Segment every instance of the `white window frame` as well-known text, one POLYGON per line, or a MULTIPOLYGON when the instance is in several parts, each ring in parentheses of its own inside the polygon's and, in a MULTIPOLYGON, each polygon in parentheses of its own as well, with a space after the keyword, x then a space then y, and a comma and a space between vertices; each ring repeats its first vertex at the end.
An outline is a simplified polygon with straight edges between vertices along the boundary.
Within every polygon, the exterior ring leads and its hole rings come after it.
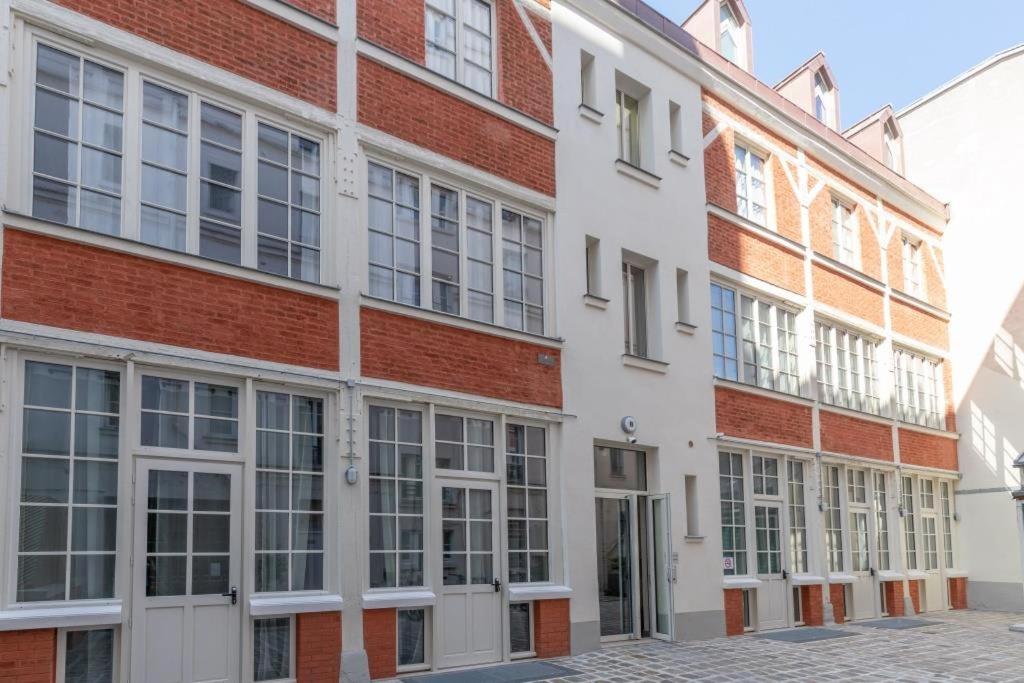
POLYGON ((433 647, 433 631, 432 627, 433 621, 433 607, 426 605, 418 606, 402 607, 395 609, 396 626, 395 630, 396 636, 396 647, 395 651, 396 661, 396 672, 400 674, 424 671, 430 671, 433 667, 432 659, 433 647), (424 614, 424 662, 417 664, 401 665, 398 660, 399 654, 399 644, 400 632, 398 626, 399 613, 403 611, 417 611, 422 610, 424 614))
POLYGON ((249 656, 250 661, 247 668, 253 677, 255 673, 255 621, 266 618, 267 619, 287 618, 290 624, 289 633, 289 673, 288 677, 281 679, 267 679, 258 683, 295 683, 296 679, 296 614, 281 614, 279 615, 270 615, 255 617, 251 617, 249 621, 249 627, 252 634, 252 646, 249 656))
POLYGON ((109 630, 113 631, 112 646, 112 683, 118 683, 121 679, 121 626, 115 625, 101 625, 58 628, 56 632, 57 644, 57 653, 54 683, 64 683, 67 675, 66 666, 66 655, 67 633, 72 632, 109 630))
MULTIPOLYGON (((124 90, 121 213, 120 229, 116 236, 138 243, 142 250, 165 250, 140 240, 141 181, 142 83, 146 81, 189 96, 190 101, 188 155, 186 246, 184 251, 166 250, 233 268, 242 268, 287 281, 304 282, 258 269, 257 248, 257 126, 260 121, 320 144, 320 269, 318 283, 329 286, 336 283, 332 202, 326 182, 327 170, 333 167, 333 132, 308 121, 297 125, 298 118, 292 111, 268 107, 266 102, 243 96, 232 99, 223 97, 197 79, 144 63, 142 56, 122 54, 93 45, 86 45, 44 29, 18 24, 21 29, 12 32, 15 51, 24 53, 12 82, 13 101, 20 103, 11 110, 14 126, 27 134, 11 136, 11 163, 8 180, 11 208, 26 216, 32 216, 34 142, 30 133, 34 126, 35 77, 37 46, 43 44, 120 72, 124 75, 124 90), (198 110, 200 101, 243 115, 242 134, 241 264, 235 265, 199 255, 199 150, 200 122, 198 110)), ((99 234, 106 233, 68 226, 73 229, 99 234)))
POLYGON ((945 405, 944 401, 943 368, 942 362, 931 359, 925 356, 903 348, 895 348, 893 356, 893 369, 897 408, 897 417, 900 421, 938 429, 943 429, 945 405))
POLYGON ((735 9, 729 0, 724 0, 719 4, 717 21, 719 40, 719 52, 727 59, 742 68, 746 66, 746 56, 745 33, 740 18, 736 16, 735 9), (732 58, 728 57, 722 49, 722 38, 723 34, 728 34, 732 39, 736 47, 736 51, 732 58), (728 11, 728 16, 723 16, 723 10, 728 11))
POLYGON ((886 166, 897 173, 901 173, 902 159, 900 137, 892 120, 887 120, 883 127, 883 142, 885 154, 885 162, 886 166))
MULTIPOLYGON (((495 83, 497 71, 498 42, 496 8, 495 3, 490 0, 454 0, 455 15, 450 15, 429 0, 424 0, 425 58, 426 63, 429 46, 434 44, 427 35, 426 28, 428 20, 426 14, 432 11, 452 19, 455 24, 455 49, 454 54, 446 48, 438 46, 438 49, 453 55, 455 62, 455 74, 453 80, 466 87, 487 97, 494 97, 496 88, 495 83), (466 33, 475 29, 467 27, 463 18, 463 4, 468 1, 472 2, 476 1, 488 6, 490 19, 490 32, 488 36, 490 47, 490 63, 488 67, 490 75, 489 89, 485 92, 475 89, 466 82, 466 33)), ((436 73, 448 79, 444 73, 430 69, 436 73)))
POLYGON ((892 531, 891 527, 888 501, 889 485, 889 476, 887 472, 874 469, 871 473, 872 481, 872 505, 875 516, 875 540, 877 548, 878 566, 879 570, 888 570, 892 569, 891 536, 892 531), (881 480, 882 486, 878 486, 881 480))
POLYGON ((641 99, 629 94, 620 88, 616 90, 616 119, 618 138, 618 158, 625 163, 638 168, 642 168, 643 156, 643 141, 641 99), (623 125, 629 122, 635 123, 635 129, 629 125, 623 125))
POLYGON ((365 250, 363 260, 365 291, 367 296, 430 312, 434 314, 462 319, 471 322, 499 327, 536 336, 551 336, 554 326, 554 308, 553 303, 554 275, 553 242, 551 222, 545 214, 500 197, 497 193, 466 190, 467 181, 457 182, 451 178, 381 156, 368 156, 364 167, 364 181, 368 187, 368 164, 374 164, 415 179, 419 184, 419 239, 418 243, 419 273, 415 274, 394 265, 390 267, 392 274, 397 270, 416 276, 419 283, 419 301, 411 304, 398 301, 394 284, 391 299, 371 294, 369 289, 370 275, 369 241, 370 223, 368 203, 362 214, 365 250), (542 305, 533 307, 542 308, 543 328, 541 333, 531 332, 523 328, 506 326, 505 316, 503 226, 502 219, 503 211, 510 211, 522 217, 538 221, 541 225, 541 239, 542 305), (459 193, 459 216, 460 310, 459 315, 434 310, 432 303, 432 276, 431 189, 433 184, 459 193), (491 256, 493 321, 487 322, 469 317, 468 297, 470 290, 468 272, 470 259, 468 244, 468 226, 466 215, 467 197, 489 204, 492 208, 491 256))
POLYGON ((789 569, 794 573, 805 573, 810 571, 810 551, 808 513, 808 497, 809 485, 808 476, 812 471, 812 462, 795 458, 787 457, 785 461, 787 504, 785 527, 788 533, 789 569), (803 524, 797 524, 795 518, 798 510, 802 512, 803 524), (793 473, 798 466, 800 470, 800 480, 795 479, 793 473), (797 502, 796 493, 799 487, 801 501, 797 502))
POLYGON ((825 532, 825 564, 827 571, 834 573, 846 571, 846 550, 844 539, 846 528, 844 523, 843 496, 843 469, 841 465, 834 463, 823 463, 821 470, 821 492, 824 517, 823 524, 825 532), (835 472, 834 484, 829 474, 835 472), (833 524, 833 520, 838 520, 838 527, 833 524), (835 517, 831 516, 834 511, 835 517))
POLYGON ((908 235, 904 234, 901 241, 902 255, 902 264, 904 279, 903 286, 906 293, 919 298, 924 299, 926 295, 923 256, 924 243, 920 240, 916 240, 908 235))
POLYGON ((845 265, 857 269, 861 269, 861 256, 859 227, 855 212, 855 207, 833 194, 831 201, 831 226, 834 258, 845 265))
POLYGON ((819 320, 815 322, 816 332, 816 343, 815 348, 817 369, 818 399, 827 404, 877 415, 882 415, 877 355, 880 347, 876 339, 825 320, 819 320))
POLYGON ((940 566, 946 569, 954 569, 956 565, 954 530, 955 509, 954 511, 955 482, 948 480, 938 480, 940 511, 942 522, 943 548, 943 558, 940 566))
POLYGON ((511 627, 509 630, 509 637, 510 659, 513 660, 536 658, 536 646, 534 622, 534 601, 511 601, 507 604, 510 609, 512 605, 519 604, 527 604, 529 608, 530 646, 529 651, 511 652, 511 627))
POLYGON ((734 171, 736 190, 736 213, 743 218, 768 229, 773 229, 772 204, 772 187, 770 176, 770 155, 747 141, 737 138, 734 143, 734 171), (760 181, 764 199, 763 205, 752 201, 756 181, 760 181), (756 173, 750 158, 756 157, 761 163, 760 176, 756 173), (753 206, 759 206, 763 211, 763 220, 759 220, 753 206), (741 202, 746 202, 746 208, 741 208, 741 202))
POLYGON ((719 503, 734 506, 739 506, 741 510, 741 518, 738 524, 734 518, 732 524, 721 524, 719 529, 731 528, 735 534, 736 530, 743 530, 743 544, 741 548, 734 542, 733 549, 725 549, 723 544, 723 575, 728 576, 746 576, 751 574, 755 564, 751 561, 754 546, 753 539, 748 529, 748 519, 752 514, 752 496, 748 494, 748 478, 745 473, 749 466, 746 454, 740 451, 718 451, 719 503), (730 485, 730 497, 724 500, 721 496, 723 478, 728 478, 730 485), (736 498, 732 496, 734 481, 739 479, 742 498, 736 498), (722 472, 722 460, 723 456, 729 461, 729 473, 722 472), (724 568, 724 561, 728 556, 733 558, 733 569, 724 568), (737 562, 742 556, 744 563, 743 572, 738 571, 737 562), (738 473, 733 466, 738 457, 740 465, 738 473))
POLYGON ((646 267, 624 258, 622 262, 622 274, 624 317, 624 333, 625 354, 648 359, 652 356, 651 332, 650 287, 650 270, 646 267), (637 271, 642 277, 641 290, 643 301, 638 303, 636 288, 637 271))
POLYGON ((813 99, 814 97, 814 115, 816 119, 827 126, 833 126, 831 108, 829 98, 831 90, 826 84, 820 70, 814 74, 813 99))
POLYGON ((918 523, 920 515, 916 508, 914 478, 909 475, 901 475, 899 491, 901 503, 900 503, 903 520, 904 544, 904 556, 905 570, 918 570, 921 565, 920 554, 921 549, 917 539, 920 532, 918 523))

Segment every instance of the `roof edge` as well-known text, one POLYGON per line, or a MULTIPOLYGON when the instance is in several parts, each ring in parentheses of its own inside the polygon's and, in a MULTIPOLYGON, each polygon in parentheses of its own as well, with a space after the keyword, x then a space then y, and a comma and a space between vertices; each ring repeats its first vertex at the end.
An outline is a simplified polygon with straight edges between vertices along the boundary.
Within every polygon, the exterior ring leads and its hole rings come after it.
POLYGON ((1003 61, 1024 53, 1024 42, 996 53, 988 58, 959 74, 950 80, 922 96, 894 113, 894 116, 898 119, 936 98, 957 87, 968 80, 1003 61))

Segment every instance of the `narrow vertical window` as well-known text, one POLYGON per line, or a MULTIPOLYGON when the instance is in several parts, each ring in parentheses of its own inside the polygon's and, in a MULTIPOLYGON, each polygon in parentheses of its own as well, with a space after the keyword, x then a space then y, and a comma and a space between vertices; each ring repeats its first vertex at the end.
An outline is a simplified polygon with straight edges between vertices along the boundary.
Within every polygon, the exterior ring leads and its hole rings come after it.
POLYGON ((931 516, 924 516, 922 519, 922 535, 924 551, 924 570, 938 570, 937 538, 935 517, 931 516))
POLYGON ((36 51, 32 214, 36 218, 110 234, 119 234, 121 227, 124 79, 122 73, 62 51, 40 44, 36 51))
POLYGON ((324 409, 322 399, 259 391, 257 395, 256 454, 256 592, 320 590, 324 587, 324 409))
POLYGON ((719 453, 720 486, 722 525, 723 567, 725 575, 745 575, 747 571, 747 552, 745 506, 745 497, 743 483, 743 455, 736 453, 719 453))
POLYGON ((735 168, 737 195, 737 214, 759 225, 765 226, 767 222, 767 203, 764 170, 765 160, 757 154, 740 145, 735 145, 735 168))
POLYGON ((682 155, 683 143, 683 119, 681 106, 671 101, 669 103, 669 120, 670 142, 670 150, 682 155))
POLYGON ((834 256, 840 262, 852 267, 859 267, 859 250, 857 242, 857 235, 852 210, 845 204, 837 199, 833 198, 832 203, 832 233, 834 256))
POLYGON ((826 125, 831 125, 831 118, 828 103, 828 97, 830 89, 826 84, 820 71, 814 75, 814 108, 815 118, 826 125))
POLYGON ((593 55, 585 51, 581 51, 580 60, 581 104, 594 108, 596 101, 596 88, 594 72, 595 68, 595 59, 593 55))
POLYGON ((922 243, 905 235, 902 239, 902 261, 904 277, 904 288, 907 293, 917 297, 923 297, 925 293, 924 288, 923 271, 921 254, 922 248, 922 243))
POLYGON ((742 61, 742 41, 740 35, 740 28, 734 13, 728 2, 722 2, 719 9, 720 40, 719 49, 722 55, 731 62, 738 64, 742 61))
POLYGON ((189 100, 188 96, 146 81, 143 85, 143 102, 141 136, 141 241, 180 252, 186 249, 186 225, 188 206, 188 160, 189 100))
POLYGON ((876 529, 879 570, 891 570, 889 535, 887 489, 887 478, 884 472, 875 472, 873 476, 874 481, 873 494, 874 509, 876 520, 876 529))
POLYGON ((494 322, 493 206, 488 202, 467 195, 466 202, 467 269, 468 274, 467 293, 468 316, 472 319, 488 323, 494 322))
POLYGON ((822 468, 823 485, 822 491, 825 519, 826 547, 826 553, 828 561, 828 568, 830 572, 844 572, 842 513, 840 505, 840 472, 837 466, 827 465, 822 468))
POLYGON ((902 478, 902 496, 904 520, 906 559, 906 568, 915 571, 918 567, 917 551, 916 520, 914 501, 912 477, 906 476, 902 478))
POLYGON ((370 295, 411 305, 420 305, 420 188, 418 179, 372 162, 368 165, 369 193, 368 207, 369 235, 369 288, 370 295))
POLYGON ((431 188, 431 232, 432 306, 434 310, 456 315, 460 315, 460 299, 459 294, 460 276, 459 195, 456 191, 434 185, 431 188))
POLYGON ((253 644, 254 665, 253 669, 255 681, 269 681, 287 679, 291 677, 291 647, 292 617, 274 617, 272 618, 258 618, 253 620, 254 635, 253 644))
POLYGON ((952 524, 951 483, 944 481, 940 483, 940 509, 942 517, 943 548, 944 552, 944 566, 948 569, 955 568, 954 559, 952 524))
POLYGON ((20 508, 16 589, 16 602, 112 598, 114 593, 119 445, 120 377, 119 372, 31 361, 24 363, 24 407, 22 413, 20 508))
POLYGON ((622 269, 624 313, 625 353, 633 356, 648 357, 647 328, 647 296, 646 273, 643 268, 623 261, 622 269))
POLYGON ((417 411, 371 406, 369 410, 369 515, 370 584, 371 588, 418 586, 424 585, 423 543, 424 539, 423 512, 422 414, 417 411))
POLYGON ((506 454, 508 493, 508 523, 509 581, 513 583, 540 582, 549 580, 549 564, 546 435, 544 428, 511 424, 506 427, 506 454))
POLYGON ((789 496, 789 537, 790 563, 793 573, 808 572, 808 550, 807 527, 805 493, 805 467, 803 462, 795 460, 788 460, 787 465, 789 496))
POLYGON ((677 322, 690 323, 691 318, 690 307, 689 284, 688 271, 681 269, 677 269, 676 274, 677 314, 677 322))
POLYGON ((115 631, 109 628, 66 631, 64 646, 64 683, 114 683, 116 667, 115 662, 115 631))
POLYGON ((397 666, 402 667, 416 667, 426 664, 426 611, 423 607, 413 609, 398 609, 397 614, 397 637, 398 641, 397 656, 397 666))
POLYGON ((502 210, 502 218, 504 281, 504 326, 537 334, 544 334, 543 225, 539 220, 507 210, 502 210))
POLYGON ((616 93, 617 103, 617 126, 619 137, 619 159, 633 166, 641 167, 639 116, 639 101, 618 89, 616 93))
POLYGON ((712 331, 714 370, 715 376, 725 379, 738 380, 736 324, 735 292, 712 282, 711 287, 712 331))
POLYGON ((510 651, 512 655, 533 652, 532 634, 532 616, 531 603, 527 602, 509 604, 510 632, 510 651))
POLYGON ((241 264, 242 172, 242 117, 238 114, 204 102, 201 106, 200 121, 200 204, 199 255, 234 264, 241 264))
POLYGON ((261 122, 258 127, 258 173, 257 190, 258 266, 260 270, 311 282, 319 282, 321 241, 320 216, 320 143, 261 122))
POLYGON ((587 236, 585 250, 586 276, 586 293, 591 296, 600 296, 601 292, 600 259, 600 241, 597 237, 587 236))

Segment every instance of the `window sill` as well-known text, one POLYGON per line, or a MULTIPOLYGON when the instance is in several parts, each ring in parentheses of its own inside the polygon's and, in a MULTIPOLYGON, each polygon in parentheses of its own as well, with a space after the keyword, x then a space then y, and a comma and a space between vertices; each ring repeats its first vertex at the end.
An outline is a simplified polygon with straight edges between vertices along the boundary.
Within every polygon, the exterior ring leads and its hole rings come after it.
POLYGON ((901 420, 897 420, 897 428, 904 429, 930 435, 957 440, 961 437, 958 432, 950 432, 943 429, 901 420))
POLYGON ((824 411, 847 416, 852 418, 881 424, 892 425, 892 418, 882 415, 870 412, 833 404, 819 400, 820 409, 824 411))
POLYGON ((364 609, 418 607, 433 606, 436 602, 436 596, 434 592, 429 590, 396 590, 398 591, 375 592, 367 592, 362 595, 362 605, 364 609))
POLYGON ((824 577, 803 573, 798 574, 793 574, 790 580, 792 586, 819 585, 825 583, 824 577))
POLYGON ((727 379, 719 377, 714 377, 714 385, 729 389, 763 396, 769 398, 799 404, 808 407, 813 407, 815 402, 808 398, 772 389, 767 389, 735 380, 727 379))
POLYGON ((943 572, 946 578, 964 578, 968 577, 968 570, 952 569, 944 569, 943 572))
POLYGON ((688 166, 690 159, 689 157, 682 153, 671 148, 668 153, 668 157, 670 161, 680 166, 684 167, 688 166))
POLYGON ((622 354, 622 365, 661 374, 667 374, 669 366, 667 362, 642 357, 629 354, 622 354))
POLYGON ((694 335, 697 329, 696 325, 690 323, 679 321, 678 320, 675 324, 676 331, 682 334, 689 335, 694 335))
POLYGON ((906 575, 908 580, 922 580, 927 579, 928 575, 927 571, 919 570, 907 570, 906 575))
POLYGON ((621 159, 615 160, 615 168, 621 174, 634 179, 653 188, 657 189, 660 187, 661 179, 660 177, 641 168, 633 165, 621 159))
POLYGON ((578 107, 578 112, 581 117, 597 124, 602 123, 604 115, 603 113, 585 103, 581 103, 578 107))
POLYGON ((686 535, 683 540, 687 543, 702 543, 706 540, 706 536, 702 535, 686 535))
POLYGON ((46 628, 57 628, 114 625, 122 624, 122 605, 120 601, 112 603, 78 605, 78 604, 49 607, 38 607, 16 608, 0 611, 0 631, 23 630, 46 628))
POLYGON ((829 573, 827 577, 829 584, 854 584, 858 579, 852 574, 844 572, 839 572, 837 573, 829 573))
POLYGON ((510 585, 508 591, 510 601, 516 601, 520 602, 553 599, 567 598, 571 596, 573 591, 570 587, 562 585, 538 585, 522 584, 520 585, 510 585))
POLYGON ((257 617, 319 612, 338 611, 342 609, 343 600, 340 595, 332 594, 317 594, 311 595, 306 594, 302 595, 274 595, 250 597, 249 602, 250 614, 257 617))
POLYGON ((812 260, 816 263, 831 270, 836 273, 855 280, 867 287, 881 293, 885 291, 885 284, 879 280, 867 275, 861 270, 859 265, 853 265, 845 263, 835 258, 816 252, 812 252, 812 260))
POLYGON ((761 587, 762 583, 761 580, 751 576, 725 576, 722 583, 724 589, 748 589, 761 587))
POLYGON ((902 573, 890 570, 879 570, 877 573, 880 582, 902 581, 906 576, 902 573))
POLYGON ((588 293, 583 295, 583 300, 585 305, 602 310, 606 310, 611 300, 588 293))
POLYGON ((891 293, 894 299, 908 305, 913 306, 946 322, 950 321, 950 314, 946 311, 934 305, 919 297, 894 288, 891 293))

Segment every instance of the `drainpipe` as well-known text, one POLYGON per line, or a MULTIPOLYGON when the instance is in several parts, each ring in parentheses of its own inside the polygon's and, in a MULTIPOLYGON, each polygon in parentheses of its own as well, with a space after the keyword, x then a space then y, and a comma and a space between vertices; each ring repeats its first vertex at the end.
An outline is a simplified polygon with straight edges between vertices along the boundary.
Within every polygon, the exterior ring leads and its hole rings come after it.
POLYGON ((345 480, 350 485, 356 484, 358 480, 358 470, 355 464, 354 411, 354 397, 356 384, 354 380, 348 379, 345 384, 348 401, 347 420, 347 450, 348 466, 345 472, 345 480))

